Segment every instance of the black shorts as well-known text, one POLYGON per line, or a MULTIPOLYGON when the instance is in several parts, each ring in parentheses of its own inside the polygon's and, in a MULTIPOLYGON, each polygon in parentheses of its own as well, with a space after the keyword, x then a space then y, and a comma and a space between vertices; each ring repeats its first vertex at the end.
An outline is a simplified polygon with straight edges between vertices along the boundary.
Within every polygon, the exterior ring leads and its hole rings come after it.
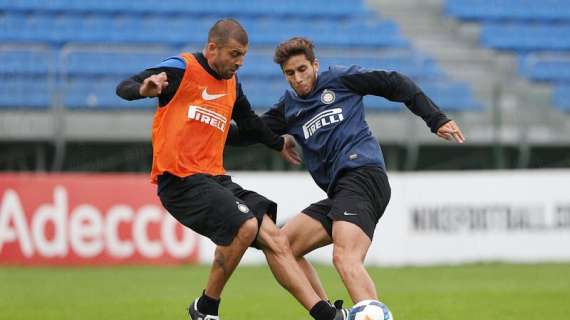
POLYGON ((180 178, 165 172, 159 179, 168 179, 168 183, 158 180, 161 187, 159 191, 159 197, 163 205, 168 211, 173 216, 181 223, 196 232, 212 240, 216 245, 227 246, 232 242, 242 224, 247 220, 256 217, 259 227, 266 212, 273 221, 276 221, 277 204, 254 192, 246 190, 232 181, 230 176, 223 175, 217 176, 202 174, 195 174, 185 178, 180 178))
POLYGON ((361 167, 345 171, 338 179, 334 187, 328 198, 312 204, 301 212, 304 213, 320 222, 332 239, 332 229, 333 221, 345 221, 353 223, 361 228, 372 241, 375 228, 379 220, 382 216, 388 204, 391 194, 391 189, 385 171, 378 167, 361 167))

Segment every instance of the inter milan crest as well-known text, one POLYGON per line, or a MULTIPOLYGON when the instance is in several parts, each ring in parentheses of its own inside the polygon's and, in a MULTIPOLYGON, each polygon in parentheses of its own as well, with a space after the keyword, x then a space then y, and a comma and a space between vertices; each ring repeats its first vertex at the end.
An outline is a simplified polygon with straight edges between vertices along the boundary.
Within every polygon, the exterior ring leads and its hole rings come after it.
POLYGON ((321 98, 322 103, 327 104, 332 104, 335 100, 335 94, 333 91, 326 89, 322 91, 321 98))
POLYGON ((239 203, 237 200, 236 203, 239 211, 241 211, 243 213, 248 213, 250 211, 247 205, 239 203))

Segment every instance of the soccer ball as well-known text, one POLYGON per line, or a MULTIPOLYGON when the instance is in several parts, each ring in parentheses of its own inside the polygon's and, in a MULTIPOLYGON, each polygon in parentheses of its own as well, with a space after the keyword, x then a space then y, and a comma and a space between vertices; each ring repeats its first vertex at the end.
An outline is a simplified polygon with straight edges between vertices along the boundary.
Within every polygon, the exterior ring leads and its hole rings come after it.
POLYGON ((393 317, 390 311, 385 304, 379 301, 373 300, 365 300, 358 303, 351 308, 349 313, 348 320, 393 320, 393 317))

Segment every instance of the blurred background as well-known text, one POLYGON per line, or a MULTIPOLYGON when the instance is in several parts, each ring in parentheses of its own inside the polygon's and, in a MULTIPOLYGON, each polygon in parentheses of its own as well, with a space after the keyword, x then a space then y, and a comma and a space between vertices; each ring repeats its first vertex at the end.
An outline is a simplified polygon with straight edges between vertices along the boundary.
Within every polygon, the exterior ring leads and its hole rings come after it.
MULTIPOLYGON (((295 35, 313 39, 322 68, 339 64, 398 71, 412 78, 445 113, 459 123, 468 141, 462 145, 441 141, 406 107, 378 97, 365 97, 367 123, 383 148, 393 192, 391 203, 378 228, 366 262, 382 296, 398 319, 481 319, 487 317, 506 319, 567 319, 570 312, 570 125, 570 0, 251 0, 247 1, 129 0, 0 0, 0 266, 0 319, 82 319, 183 318, 183 307, 203 289, 207 267, 169 267, 181 264, 210 264, 213 244, 181 226, 163 210, 148 179, 152 154, 150 135, 156 100, 123 101, 114 94, 117 83, 178 53, 202 50, 210 26, 221 17, 236 17, 249 32, 249 52, 239 74, 246 94, 258 114, 273 106, 287 86, 278 66, 271 61, 275 45, 295 35)), ((290 167, 275 152, 259 145, 246 148, 226 147, 225 165, 237 182, 278 202, 280 224, 308 205, 325 197, 302 167, 290 167)), ((226 292, 221 317, 237 320, 264 317, 291 319, 309 318, 304 310, 273 281, 260 253, 249 249, 243 263, 251 265, 240 270, 226 292), (260 302, 254 307, 246 307, 253 300, 260 302)), ((349 299, 331 265, 331 248, 312 254, 332 298, 349 299)))
MULTIPOLYGON (((466 0, 291 1, 280 3, 269 1, 162 1, 158 7, 154 1, 109 0, 85 1, 57 0, 1 0, 0 5, 0 120, 0 171, 68 172, 149 171, 151 158, 150 126, 156 101, 148 99, 127 103, 114 94, 116 85, 123 79, 180 52, 202 50, 209 27, 220 17, 232 16, 240 20, 250 34, 250 50, 240 74, 247 95, 259 113, 276 102, 287 85, 271 57, 276 44, 297 34, 313 38, 323 67, 333 64, 358 64, 367 67, 399 71, 413 78, 436 103, 463 127, 469 143, 459 146, 441 143, 402 105, 373 97, 367 97, 367 120, 381 143, 391 171, 480 169, 564 168, 570 166, 570 89, 570 2, 563 0, 532 1, 526 0, 474 1, 466 0)), ((230 148, 226 155, 226 167, 231 170, 291 170, 275 153, 260 147, 243 153, 230 148)))

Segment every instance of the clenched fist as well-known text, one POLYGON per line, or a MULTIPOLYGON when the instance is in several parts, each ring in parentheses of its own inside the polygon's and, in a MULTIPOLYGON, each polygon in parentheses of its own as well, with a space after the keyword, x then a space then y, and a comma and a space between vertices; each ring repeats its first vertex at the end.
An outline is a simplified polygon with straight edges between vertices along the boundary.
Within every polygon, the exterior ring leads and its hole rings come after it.
POLYGON ((168 86, 167 76, 165 72, 161 72, 161 73, 151 76, 145 79, 142 84, 139 90, 140 95, 146 97, 155 97, 161 94, 164 88, 168 86))

